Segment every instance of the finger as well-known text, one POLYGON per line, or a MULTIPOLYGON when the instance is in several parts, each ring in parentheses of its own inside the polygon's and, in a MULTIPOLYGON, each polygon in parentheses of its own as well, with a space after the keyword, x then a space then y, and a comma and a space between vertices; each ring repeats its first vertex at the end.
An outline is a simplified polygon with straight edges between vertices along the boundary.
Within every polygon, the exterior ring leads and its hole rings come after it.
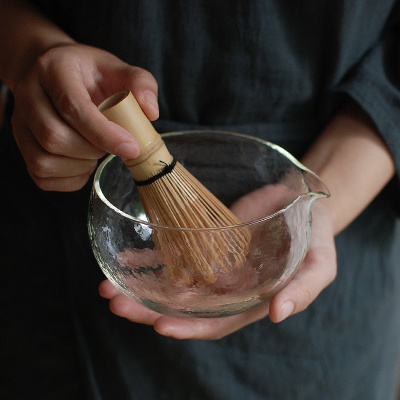
MULTIPOLYGON (((85 65, 80 64, 80 60, 73 57, 69 60, 64 60, 64 63, 46 63, 46 59, 42 60, 39 76, 41 83, 61 117, 71 126, 97 147, 105 151, 127 158, 134 158, 140 153, 137 144, 130 134, 121 127, 109 121, 101 113, 93 102, 89 93, 89 86, 94 93, 94 88, 98 82, 89 80, 94 76, 103 76, 99 71, 91 70, 85 65), (50 84, 57 81, 57 85, 50 84)), ((113 74, 108 72, 109 80, 114 82, 122 78, 110 78, 119 75, 121 68, 115 69, 116 59, 108 55, 107 57, 99 57, 101 64, 105 70, 114 64, 113 74)), ((124 70, 126 65, 120 62, 124 70)))
POLYGON ((28 124, 31 131, 42 148, 50 153, 74 158, 89 159, 96 160, 104 156, 105 152, 94 145, 63 121, 54 109, 47 96, 41 90, 37 93, 35 103, 26 109, 30 110, 27 116, 28 124))
POLYGON ((46 79, 41 82, 50 98, 55 108, 63 120, 92 144, 106 152, 112 153, 125 158, 134 158, 138 156, 139 150, 137 143, 131 135, 120 126, 111 122, 100 112, 92 101, 88 92, 79 79, 71 79, 67 83, 63 81, 63 76, 69 74, 60 70, 60 79, 55 79, 58 83, 57 87, 51 86, 46 79))
POLYGON ((109 281, 105 280, 99 286, 99 291, 102 297, 113 299, 110 303, 110 308, 115 314, 133 321, 149 324, 154 324, 155 330, 162 335, 176 338, 177 339, 191 339, 214 340, 218 339, 231 333, 250 323, 263 318, 268 314, 268 304, 264 304, 245 313, 225 318, 200 319, 188 318, 175 318, 160 315, 144 308, 126 297, 109 281))
POLYGON ((153 75, 148 71, 138 67, 131 66, 127 64, 121 64, 120 60, 118 60, 118 65, 112 62, 106 62, 97 66, 101 72, 103 77, 107 77, 107 81, 105 80, 101 83, 103 87, 107 87, 111 85, 111 88, 107 89, 104 98, 98 99, 99 103, 105 98, 123 89, 129 89, 133 94, 141 108, 150 121, 157 119, 159 115, 158 94, 158 85, 153 75), (113 82, 110 82, 109 77, 113 77, 113 82))
POLYGON ((134 158, 138 156, 140 151, 138 145, 132 135, 116 124, 108 120, 97 108, 93 103, 85 90, 77 90, 71 91, 67 89, 59 96, 53 99, 56 109, 67 122, 72 127, 77 131, 91 143, 102 150, 124 158, 134 158))
POLYGON ((175 318, 163 316, 155 320, 154 325, 156 331, 162 335, 179 339, 213 340, 217 340, 234 332, 245 326, 268 316, 269 304, 265 303, 244 313, 232 316, 221 318, 197 319, 190 318, 186 319, 175 318))
POLYGON ((124 295, 120 293, 110 299, 109 305, 110 309, 114 314, 118 316, 123 317, 133 322, 149 325, 154 325, 155 321, 160 318, 160 314, 156 313, 124 295))
POLYGON ((82 189, 86 185, 89 180, 91 176, 90 172, 71 177, 65 178, 41 178, 30 174, 36 185, 41 189, 45 191, 70 192, 76 191, 82 189))
POLYGON ((99 286, 99 292, 102 297, 110 299, 110 308, 113 313, 134 322, 143 323, 150 325, 154 325, 156 331, 163 336, 173 337, 177 339, 185 339, 216 340, 236 331, 246 325, 261 319, 268 315, 269 304, 267 303, 241 314, 223 318, 202 319, 188 318, 176 318, 167 316, 163 316, 148 309, 125 296, 109 281, 105 280, 99 286))
POLYGON ((281 184, 272 184, 270 185, 266 185, 247 194, 241 197, 230 206, 231 210, 242 222, 247 222, 263 218, 274 213, 288 205, 294 198, 300 194, 299 192, 292 189, 288 186, 281 184))
MULTIPOLYGON (((336 275, 336 257, 333 251, 326 251, 325 245, 320 253, 318 248, 311 248, 298 272, 285 288, 281 291, 271 300, 270 311, 270 317, 273 322, 281 322, 289 316, 302 311, 306 309, 316 298, 334 279, 336 275)), ((334 249, 333 243, 331 248, 334 249)))
POLYGON ((27 166, 27 170, 37 186, 43 190, 71 191, 78 190, 86 184, 97 165, 97 160, 90 160, 72 159, 67 157, 50 154, 39 145, 27 127, 17 123, 14 126, 14 133, 15 139, 27 166))
POLYGON ((87 159, 78 159, 52 154, 48 152, 40 146, 31 132, 26 126, 20 126, 18 129, 18 133, 16 136, 16 140, 30 173, 39 178, 68 178, 88 173, 92 173, 97 164, 97 160, 87 159))
MULTIPOLYGON (((132 92, 146 116, 152 121, 158 118, 159 114, 159 109, 157 97, 158 95, 158 85, 156 80, 150 72, 141 68, 129 65, 113 55, 102 50, 96 49, 98 53, 96 60, 95 69, 91 79, 87 79, 84 83, 89 88, 89 92, 94 103, 99 104, 106 98, 124 89, 128 89, 132 92)), ((87 46, 80 46, 84 48, 87 46)))
POLYGON ((137 303, 123 294, 108 280, 103 280, 99 286, 99 293, 103 298, 110 299, 110 308, 113 313, 134 322, 143 323, 148 325, 152 325, 156 319, 160 317, 160 314, 154 312, 137 303))
POLYGON ((99 293, 101 297, 108 299, 110 299, 115 296, 122 293, 107 279, 105 279, 100 283, 99 288, 99 293))
POLYGON ((131 67, 128 74, 129 76, 127 86, 132 92, 134 96, 138 102, 141 108, 146 115, 150 121, 156 120, 159 116, 159 109, 157 96, 158 90, 157 84, 155 79, 149 72, 139 68, 131 67))

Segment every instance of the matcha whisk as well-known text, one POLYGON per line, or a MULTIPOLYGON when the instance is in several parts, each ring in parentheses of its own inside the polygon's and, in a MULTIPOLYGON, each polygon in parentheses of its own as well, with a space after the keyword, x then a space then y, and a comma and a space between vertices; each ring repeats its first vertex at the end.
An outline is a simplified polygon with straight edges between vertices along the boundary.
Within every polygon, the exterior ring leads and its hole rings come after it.
POLYGON ((164 264, 177 279, 193 282, 200 281, 213 283, 216 279, 215 272, 221 269, 228 271, 234 268, 240 268, 248 252, 250 237, 248 228, 224 229, 214 236, 211 229, 207 241, 204 240, 204 233, 196 232, 196 228, 213 228, 227 227, 241 224, 240 220, 170 154, 163 140, 143 112, 131 92, 123 91, 113 95, 100 104, 99 109, 109 120, 121 126, 131 133, 140 146, 141 152, 137 158, 123 161, 133 176, 146 214, 150 222, 164 226, 189 229, 170 229, 168 234, 157 231, 155 241, 156 249, 160 251, 164 264))

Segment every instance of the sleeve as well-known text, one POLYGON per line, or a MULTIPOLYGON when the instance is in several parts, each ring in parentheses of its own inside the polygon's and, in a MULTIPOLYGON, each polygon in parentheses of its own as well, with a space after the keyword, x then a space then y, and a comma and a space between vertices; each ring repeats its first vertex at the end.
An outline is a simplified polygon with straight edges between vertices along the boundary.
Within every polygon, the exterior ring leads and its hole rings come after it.
MULTIPOLYGON (((400 83, 400 2, 397 0, 380 40, 351 72, 339 84, 336 90, 347 94, 354 100, 369 114, 387 145, 393 157, 396 166, 397 174, 395 185, 396 197, 400 200, 400 83)), ((400 201, 396 207, 398 215, 400 213, 400 201)))

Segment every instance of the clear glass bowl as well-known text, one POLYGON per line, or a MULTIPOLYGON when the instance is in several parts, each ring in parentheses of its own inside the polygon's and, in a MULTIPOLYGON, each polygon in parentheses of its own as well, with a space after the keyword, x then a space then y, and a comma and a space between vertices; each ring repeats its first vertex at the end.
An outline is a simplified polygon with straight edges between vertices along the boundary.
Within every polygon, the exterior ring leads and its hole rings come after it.
POLYGON ((316 199, 329 196, 329 191, 317 176, 303 166, 287 152, 274 144, 246 135, 216 131, 191 131, 165 134, 163 138, 171 154, 205 186, 227 206, 244 207, 247 195, 250 219, 241 225, 209 229, 196 229, 191 231, 202 241, 216 240, 229 234, 234 235, 246 228, 250 233, 249 249, 241 266, 229 268, 218 268, 218 260, 215 260, 215 282, 205 282, 193 275, 193 266, 180 267, 180 274, 171 274, 156 246, 157 237, 165 237, 180 228, 156 225, 148 222, 132 175, 118 157, 110 156, 102 162, 95 175, 90 201, 88 220, 89 235, 95 257, 107 278, 123 293, 154 311, 168 315, 192 317, 221 317, 243 312, 268 300, 288 283, 306 254, 309 244, 312 229, 311 206, 316 199), (258 197, 256 204, 250 201, 258 197), (251 196, 262 192, 261 196, 251 196))

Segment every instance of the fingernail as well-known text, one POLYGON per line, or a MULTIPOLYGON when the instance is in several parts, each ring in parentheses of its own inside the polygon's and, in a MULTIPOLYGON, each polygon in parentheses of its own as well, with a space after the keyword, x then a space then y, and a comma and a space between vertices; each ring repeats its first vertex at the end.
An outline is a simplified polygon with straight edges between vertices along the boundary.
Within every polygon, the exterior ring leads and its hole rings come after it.
POLYGON ((152 107, 158 112, 159 110, 158 102, 157 98, 153 92, 147 91, 143 93, 143 96, 144 102, 148 104, 152 107))
POLYGON ((136 144, 132 142, 124 142, 116 146, 115 150, 115 154, 123 158, 125 158, 129 159, 137 157, 139 152, 136 144))
POLYGON ((294 309, 294 303, 291 301, 287 301, 283 303, 280 310, 278 318, 280 323, 282 321, 291 315, 294 309))

